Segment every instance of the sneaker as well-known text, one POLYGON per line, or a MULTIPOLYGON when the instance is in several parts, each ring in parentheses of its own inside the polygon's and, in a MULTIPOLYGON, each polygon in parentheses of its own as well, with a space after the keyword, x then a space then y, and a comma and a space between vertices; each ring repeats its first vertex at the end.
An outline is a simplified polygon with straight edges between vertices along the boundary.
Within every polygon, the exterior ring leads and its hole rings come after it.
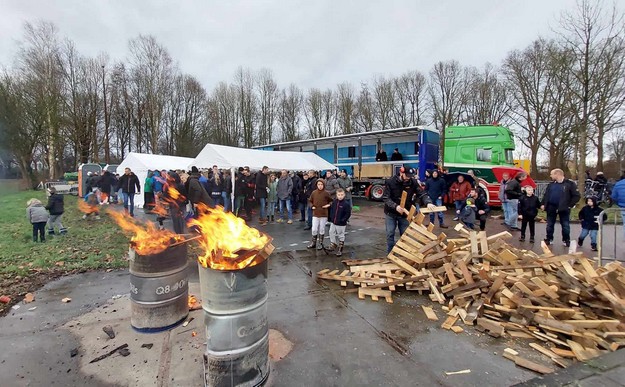
POLYGON ((529 242, 529 243, 533 244, 535 241, 533 237, 530 237, 529 242))
POLYGON ((456 221, 460 220, 459 219, 459 217, 455 217, 451 220, 456 221))
POLYGON ((283 223, 284 221, 284 220, 280 218, 275 221, 278 223, 283 223))
POLYGON ((312 227, 307 225, 304 229, 305 230, 311 230, 312 228, 312 227))
POLYGON ((287 223, 287 224, 291 224, 294 222, 292 220, 288 220, 287 223))
POLYGON ((563 242, 564 246, 569 247, 570 247, 570 241, 565 241, 563 242))
POLYGON ((439 226, 440 228, 444 228, 444 229, 448 228, 448 226, 444 224, 440 224, 439 226))
POLYGON ((87 217, 87 216, 85 213, 82 217, 82 219, 86 219, 87 217))
POLYGON ((548 239, 544 239, 544 241, 547 246, 551 245, 552 241, 548 239))
POLYGON ((519 242, 524 242, 525 241, 525 237, 521 237, 519 240, 519 242))
POLYGON ((598 251, 597 246, 596 244, 591 244, 591 250, 594 251, 598 251))

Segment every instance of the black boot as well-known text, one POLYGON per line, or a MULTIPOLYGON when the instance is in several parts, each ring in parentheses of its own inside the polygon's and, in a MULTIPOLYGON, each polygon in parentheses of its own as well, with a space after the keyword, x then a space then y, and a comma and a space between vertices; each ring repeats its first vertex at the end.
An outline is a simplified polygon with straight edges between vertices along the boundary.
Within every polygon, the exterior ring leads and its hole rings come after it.
POLYGON ((336 256, 342 256, 342 251, 344 247, 344 241, 339 241, 338 247, 336 252, 336 256))
POLYGON ((324 240, 324 234, 319 234, 319 240, 318 238, 319 244, 318 242, 317 250, 323 250, 324 248, 323 242, 324 240))
POLYGON ((597 244, 595 243, 591 243, 591 249, 592 251, 596 251, 598 250, 597 248, 597 244))
POLYGON ((584 239, 580 238, 578 238, 577 243, 578 247, 582 247, 584 239))
POLYGON ((317 235, 313 235, 311 241, 311 243, 306 247, 309 249, 315 248, 317 244, 317 239, 318 239, 317 235))

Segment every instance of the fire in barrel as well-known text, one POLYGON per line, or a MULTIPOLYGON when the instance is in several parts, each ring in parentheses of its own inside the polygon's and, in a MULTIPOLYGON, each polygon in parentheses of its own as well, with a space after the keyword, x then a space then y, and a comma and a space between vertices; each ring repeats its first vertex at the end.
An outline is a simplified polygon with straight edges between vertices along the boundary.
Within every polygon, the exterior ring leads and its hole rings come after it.
POLYGON ((271 238, 246 225, 244 221, 231 213, 226 213, 219 207, 215 209, 203 208, 198 218, 190 221, 189 225, 197 227, 202 235, 200 242, 206 253, 198 258, 202 304, 205 315, 207 346, 204 357, 205 379, 205 386, 255 386, 263 384, 267 379, 269 372, 268 349, 267 294, 267 258, 272 251, 271 238))
POLYGON ((140 224, 130 217, 120 212, 110 211, 109 213, 121 228, 125 231, 132 234, 129 254, 131 314, 131 327, 140 332, 158 332, 172 328, 183 322, 188 314, 188 285, 187 262, 187 248, 184 237, 166 230, 158 230, 152 223, 140 224))

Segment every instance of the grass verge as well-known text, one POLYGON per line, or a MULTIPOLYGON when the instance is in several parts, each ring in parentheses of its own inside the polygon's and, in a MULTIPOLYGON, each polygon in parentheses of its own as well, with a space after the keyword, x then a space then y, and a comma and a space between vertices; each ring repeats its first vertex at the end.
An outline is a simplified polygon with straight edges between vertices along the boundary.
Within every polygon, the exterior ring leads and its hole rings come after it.
POLYGON ((65 236, 46 236, 46 243, 32 243, 32 227, 26 218, 26 201, 31 198, 39 198, 44 204, 48 201, 43 191, 25 191, 10 194, 0 197, 0 295, 8 295, 13 300, 8 304, 0 304, 0 315, 4 315, 12 305, 20 301, 25 293, 33 291, 52 279, 63 275, 99 269, 113 269, 127 267, 128 239, 105 213, 101 212, 101 220, 83 220, 77 205, 77 196, 65 195, 65 212, 63 216, 63 225, 69 229, 65 236))

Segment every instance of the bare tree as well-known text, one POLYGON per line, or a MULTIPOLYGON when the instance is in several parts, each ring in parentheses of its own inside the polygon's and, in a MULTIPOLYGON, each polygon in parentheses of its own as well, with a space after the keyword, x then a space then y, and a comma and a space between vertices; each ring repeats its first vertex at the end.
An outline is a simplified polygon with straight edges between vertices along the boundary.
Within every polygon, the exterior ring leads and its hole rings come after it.
POLYGON ((322 92, 318 89, 313 88, 308 91, 304 101, 304 111, 308 129, 308 138, 317 138, 322 137, 323 131, 323 99, 322 92))
POLYGON ((356 117, 355 121, 360 131, 368 132, 372 131, 375 126, 375 110, 374 101, 368 86, 366 83, 363 83, 356 103, 356 117))
POLYGON ((420 72, 415 70, 404 74, 395 79, 395 92, 398 101, 395 105, 396 118, 395 122, 395 126, 422 125, 426 123, 425 113, 427 105, 427 82, 425 76, 420 72))
POLYGON ((255 84, 256 83, 252 72, 248 69, 243 69, 241 66, 237 71, 235 77, 240 101, 239 104, 241 117, 243 146, 247 147, 251 147, 256 144, 255 131, 255 127, 258 113, 257 100, 254 90, 255 84))
POLYGON ((619 166, 622 171, 625 171, 625 129, 621 127, 610 132, 608 136, 607 150, 611 159, 619 166))
POLYGON ((281 130, 281 140, 284 142, 299 140, 300 139, 299 126, 304 108, 304 99, 302 91, 295 85, 291 84, 288 88, 282 91, 279 101, 278 108, 278 120, 281 130))
POLYGON ((578 140, 579 151, 577 176, 579 186, 583 186, 585 177, 583 171, 586 167, 586 162, 588 151, 589 128, 591 123, 591 114, 598 90, 603 86, 598 83, 601 79, 602 67, 600 58, 604 57, 622 33, 624 27, 622 14, 617 13, 615 5, 610 12, 606 12, 602 2, 587 0, 579 0, 575 11, 564 11, 561 17, 560 24, 562 29, 560 36, 562 46, 573 53, 575 60, 572 70, 575 80, 570 89, 578 102, 573 106, 580 105, 576 112, 579 123, 577 127, 579 135, 578 140))
POLYGON ((26 23, 24 28, 25 32, 24 41, 18 56, 19 69, 28 87, 27 92, 35 107, 42 109, 45 119, 45 140, 42 144, 49 170, 49 178, 54 179, 61 175, 60 161, 63 155, 63 150, 61 134, 61 124, 62 118, 60 97, 61 93, 60 45, 58 39, 58 31, 52 23, 40 22, 35 25, 26 23))
POLYGON ((348 83, 342 83, 337 86, 336 98, 336 102, 337 132, 343 134, 352 134, 355 130, 355 115, 356 105, 354 87, 348 83))
POLYGON ((382 77, 377 77, 373 83, 373 93, 375 110, 374 111, 377 124, 380 129, 386 129, 391 127, 392 121, 392 117, 395 106, 395 92, 393 80, 382 77))
POLYGON ((476 68, 471 68, 468 73, 469 78, 467 82, 468 86, 466 98, 465 122, 471 125, 478 125, 491 124, 495 122, 500 122, 507 116, 510 105, 508 99, 508 91, 506 85, 503 83, 497 70, 492 64, 487 63, 481 71, 476 68))
POLYGON ((523 51, 516 50, 510 53, 504 61, 502 70, 507 80, 507 85, 511 95, 511 110, 510 115, 513 121, 522 129, 518 138, 531 151, 530 166, 531 172, 537 172, 537 159, 541 144, 545 137, 547 130, 544 113, 547 109, 549 92, 552 81, 549 70, 550 58, 549 42, 541 39, 535 41, 523 51))
POLYGON ((0 148, 12 155, 16 161, 24 180, 31 184, 35 183, 35 178, 31 166, 34 162, 35 149, 45 133, 46 119, 45 110, 31 103, 38 103, 38 99, 31 99, 28 94, 23 80, 4 74, 0 80, 0 148))
MULTIPOLYGON (((161 127, 168 95, 174 72, 172 59, 166 48, 157 42, 155 37, 141 35, 129 42, 131 56, 133 80, 135 88, 135 96, 139 102, 137 104, 140 111, 138 119, 138 123, 146 129, 147 141, 151 153, 157 153, 159 141, 162 131, 161 127)), ((136 144, 141 144, 143 138, 139 138, 136 144)))
POLYGON ((445 128, 451 125, 460 123, 462 116, 465 103, 466 75, 459 62, 452 60, 453 61, 441 62, 436 63, 430 73, 430 77, 429 88, 433 110, 434 123, 440 134, 440 158, 444 161, 444 154, 445 128))
POLYGON ((257 80, 258 84, 257 86, 259 94, 259 108, 260 118, 259 116, 258 143, 261 145, 269 144, 273 141, 274 133, 274 127, 276 119, 276 113, 278 101, 278 87, 276 81, 274 80, 272 71, 268 69, 261 69, 258 74, 257 80))

